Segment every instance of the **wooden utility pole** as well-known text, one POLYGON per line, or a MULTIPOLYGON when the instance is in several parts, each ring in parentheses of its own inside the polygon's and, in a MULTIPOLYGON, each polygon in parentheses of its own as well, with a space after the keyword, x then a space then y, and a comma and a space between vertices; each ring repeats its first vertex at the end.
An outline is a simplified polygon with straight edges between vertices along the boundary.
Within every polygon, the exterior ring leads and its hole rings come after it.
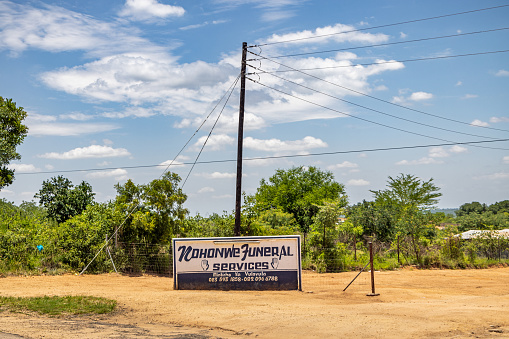
POLYGON ((242 48, 241 75, 240 83, 241 81, 240 97, 239 112, 238 135, 237 165, 236 184, 236 194, 235 217, 235 225, 234 232, 235 236, 240 236, 241 212, 242 186, 241 188, 242 178, 242 171, 243 137, 244 113, 245 91, 246 60, 247 50, 247 43, 243 41, 242 48))

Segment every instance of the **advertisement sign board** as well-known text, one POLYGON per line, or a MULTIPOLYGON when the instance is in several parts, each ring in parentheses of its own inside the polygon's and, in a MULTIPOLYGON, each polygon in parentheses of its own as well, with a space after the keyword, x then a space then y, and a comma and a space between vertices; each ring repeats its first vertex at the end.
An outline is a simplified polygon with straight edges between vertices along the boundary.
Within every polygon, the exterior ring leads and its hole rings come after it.
POLYGON ((241 237, 221 238, 183 238, 173 239, 173 257, 174 289, 261 290, 301 290, 301 250, 300 235, 290 236, 241 237))

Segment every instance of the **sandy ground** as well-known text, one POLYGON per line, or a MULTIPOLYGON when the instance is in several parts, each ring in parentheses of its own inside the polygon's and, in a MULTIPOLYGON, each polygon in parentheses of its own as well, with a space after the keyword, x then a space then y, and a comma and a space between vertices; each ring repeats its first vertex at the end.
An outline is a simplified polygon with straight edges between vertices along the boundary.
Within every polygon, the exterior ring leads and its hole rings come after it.
POLYGON ((321 275, 308 272, 303 273, 303 291, 176 291, 170 278, 149 276, 131 277, 112 274, 107 275, 14 277, 0 278, 0 296, 89 295, 111 298, 118 301, 119 310, 113 314, 102 316, 48 317, 31 314, 20 314, 7 311, 0 312, 0 338, 232 338, 247 337, 270 338, 329 338, 333 337, 354 338, 429 338, 452 337, 509 338, 509 268, 494 268, 482 270, 425 270, 409 269, 375 273, 377 297, 366 296, 371 290, 368 273, 364 273, 346 292, 342 291, 355 275, 353 272, 321 275))

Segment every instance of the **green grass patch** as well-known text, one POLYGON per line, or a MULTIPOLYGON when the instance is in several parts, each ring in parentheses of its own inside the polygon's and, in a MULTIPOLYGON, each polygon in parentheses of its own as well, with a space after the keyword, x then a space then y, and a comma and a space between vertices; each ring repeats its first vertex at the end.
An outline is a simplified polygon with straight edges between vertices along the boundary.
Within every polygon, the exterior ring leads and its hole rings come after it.
POLYGON ((24 312, 29 311, 52 316, 65 315, 101 314, 109 313, 115 310, 117 301, 104 298, 88 296, 67 296, 61 297, 57 296, 31 297, 0 297, 0 310, 9 310, 12 312, 24 312))

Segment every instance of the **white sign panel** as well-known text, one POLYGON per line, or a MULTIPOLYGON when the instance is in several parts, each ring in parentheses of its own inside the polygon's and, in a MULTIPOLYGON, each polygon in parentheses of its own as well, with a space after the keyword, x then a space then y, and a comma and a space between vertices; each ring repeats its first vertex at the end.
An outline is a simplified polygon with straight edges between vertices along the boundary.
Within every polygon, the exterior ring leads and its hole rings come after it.
POLYGON ((241 237, 229 238, 187 238, 173 239, 173 255, 174 289, 210 289, 233 290, 301 290, 301 265, 300 236, 241 237))

